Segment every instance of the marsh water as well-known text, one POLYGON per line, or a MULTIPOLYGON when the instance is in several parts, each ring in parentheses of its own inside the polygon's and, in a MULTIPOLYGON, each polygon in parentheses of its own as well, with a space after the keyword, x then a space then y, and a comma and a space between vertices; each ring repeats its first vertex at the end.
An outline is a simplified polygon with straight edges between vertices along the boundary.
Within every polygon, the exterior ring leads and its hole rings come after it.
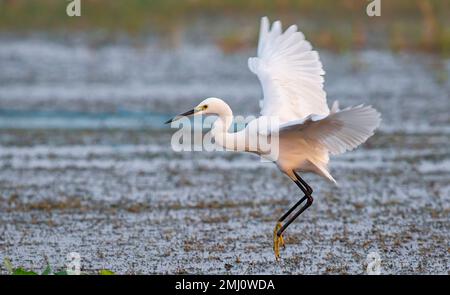
POLYGON ((300 197, 298 189, 272 165, 247 154, 216 152, 173 152, 170 145, 172 130, 162 123, 171 115, 190 109, 207 96, 221 97, 229 103, 235 114, 244 115, 257 114, 261 92, 259 82, 247 68, 247 57, 254 55, 255 48, 226 54, 212 44, 188 42, 176 48, 163 47, 150 41, 136 46, 125 42, 97 45, 81 39, 72 41, 31 37, 22 39, 2 37, 0 46, 0 258, 9 257, 14 264, 37 270, 44 269, 47 259, 53 268, 64 268, 68 252, 80 252, 83 272, 92 273, 104 268, 125 273, 364 273, 369 252, 378 252, 382 260, 382 273, 449 273, 450 211, 450 60, 434 55, 414 53, 396 53, 386 50, 366 50, 338 53, 319 50, 326 72, 326 88, 329 104, 338 99, 342 107, 363 103, 372 105, 381 112, 383 121, 376 135, 357 150, 332 159, 331 172, 340 185, 335 186, 314 175, 304 175, 315 191, 315 204, 288 229, 281 262, 275 263, 272 251, 272 230, 278 217, 300 197))

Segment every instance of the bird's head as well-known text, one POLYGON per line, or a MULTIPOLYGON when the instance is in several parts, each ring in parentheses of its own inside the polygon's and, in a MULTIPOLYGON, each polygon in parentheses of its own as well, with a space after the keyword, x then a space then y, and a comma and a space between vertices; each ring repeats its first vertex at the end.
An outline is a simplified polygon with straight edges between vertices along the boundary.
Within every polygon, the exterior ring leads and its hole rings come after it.
POLYGON ((184 117, 195 115, 218 115, 223 114, 224 110, 229 109, 228 105, 221 99, 213 97, 205 99, 194 108, 186 112, 182 113, 167 121, 164 123, 167 124, 176 121, 184 117))

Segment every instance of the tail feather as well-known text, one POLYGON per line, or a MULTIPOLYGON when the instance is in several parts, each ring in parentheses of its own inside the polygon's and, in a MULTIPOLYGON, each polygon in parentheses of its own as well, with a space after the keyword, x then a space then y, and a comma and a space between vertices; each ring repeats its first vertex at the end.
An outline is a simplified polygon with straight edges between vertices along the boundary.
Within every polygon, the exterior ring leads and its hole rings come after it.
POLYGON ((334 179, 328 170, 327 164, 321 163, 319 162, 317 163, 311 159, 309 159, 309 162, 314 166, 317 171, 314 171, 318 174, 324 177, 330 181, 337 185, 337 181, 334 179))

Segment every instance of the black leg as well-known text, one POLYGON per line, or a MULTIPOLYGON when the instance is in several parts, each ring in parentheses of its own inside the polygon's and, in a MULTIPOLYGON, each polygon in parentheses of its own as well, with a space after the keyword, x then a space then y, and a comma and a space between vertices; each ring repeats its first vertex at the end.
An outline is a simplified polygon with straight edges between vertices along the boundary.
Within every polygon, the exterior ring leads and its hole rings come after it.
POLYGON ((305 205, 299 210, 290 218, 289 218, 277 232, 277 236, 280 236, 293 221, 308 208, 312 205, 313 199, 311 195, 313 191, 311 187, 294 171, 294 175, 296 176, 296 180, 294 181, 304 194, 305 195, 278 220, 281 222, 289 216, 299 205, 303 203, 305 199, 307 200, 305 205))
POLYGON ((312 188, 294 171, 293 172, 297 179, 295 182, 304 193, 306 195, 302 198, 293 206, 285 213, 280 217, 278 221, 281 222, 289 216, 298 206, 304 202, 304 200, 308 198, 307 195, 311 195, 313 192, 312 188))
MULTIPOLYGON (((312 188, 294 171, 293 172, 293 173, 296 177, 299 182, 304 186, 309 193, 310 196, 313 192, 312 188)), ((301 187, 302 191, 304 190, 301 187)))
POLYGON ((306 195, 302 198, 286 212, 279 218, 278 222, 282 222, 297 208, 300 204, 304 202, 305 199, 307 199, 307 197, 306 195))

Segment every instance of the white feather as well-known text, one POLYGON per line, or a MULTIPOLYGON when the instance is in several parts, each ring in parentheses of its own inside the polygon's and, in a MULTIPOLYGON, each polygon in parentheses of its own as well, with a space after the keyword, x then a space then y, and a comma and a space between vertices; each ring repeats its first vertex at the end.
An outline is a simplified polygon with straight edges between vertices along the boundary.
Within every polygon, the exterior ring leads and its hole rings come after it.
POLYGON ((311 44, 307 41, 302 33, 297 30, 297 25, 290 26, 283 34, 280 21, 275 21, 270 30, 268 17, 262 17, 258 47, 258 56, 249 58, 248 63, 250 70, 258 76, 263 89, 263 98, 261 115, 268 116, 277 116, 282 123, 304 118, 312 114, 326 115, 330 112, 326 101, 326 94, 323 88, 323 78, 324 72, 317 52, 312 50, 311 44))
POLYGON ((335 112, 328 115, 311 115, 304 119, 293 121, 281 126, 278 132, 280 149, 277 163, 281 170, 290 175, 291 171, 296 170, 316 173, 323 176, 331 181, 336 182, 328 171, 329 153, 334 154, 339 154, 355 148, 367 140, 378 126, 381 120, 378 112, 370 106, 358 106, 341 110, 337 110, 337 105, 335 105, 335 112))
POLYGON ((327 116, 311 115, 302 120, 290 122, 281 126, 279 133, 280 137, 297 137, 315 144, 322 144, 331 154, 335 155, 340 154, 353 149, 364 142, 373 135, 374 131, 378 126, 381 121, 379 113, 370 106, 359 105, 359 106, 348 108, 334 112, 327 116))
POLYGON ((211 131, 216 143, 228 150, 252 152, 260 155, 268 160, 275 162, 282 171, 295 180, 294 171, 313 172, 335 182, 328 170, 329 154, 339 154, 355 148, 367 140, 378 126, 381 120, 378 112, 370 106, 358 106, 340 110, 337 100, 329 110, 324 89, 323 91, 324 74, 318 53, 312 50, 311 45, 297 29, 296 25, 290 26, 283 34, 280 21, 273 22, 271 29, 268 19, 264 17, 261 21, 260 36, 258 43, 258 56, 248 59, 249 69, 259 77, 263 90, 261 117, 252 121, 240 132, 228 132, 232 123, 232 110, 223 100, 216 98, 207 98, 196 107, 208 106, 198 114, 215 114, 220 117, 214 123, 211 131), (276 153, 269 153, 258 146, 248 142, 266 142, 267 137, 271 137, 270 141, 278 144, 276 153), (273 117, 278 118, 278 124, 271 125, 273 117), (277 136, 279 141, 273 140, 272 136, 277 136))

